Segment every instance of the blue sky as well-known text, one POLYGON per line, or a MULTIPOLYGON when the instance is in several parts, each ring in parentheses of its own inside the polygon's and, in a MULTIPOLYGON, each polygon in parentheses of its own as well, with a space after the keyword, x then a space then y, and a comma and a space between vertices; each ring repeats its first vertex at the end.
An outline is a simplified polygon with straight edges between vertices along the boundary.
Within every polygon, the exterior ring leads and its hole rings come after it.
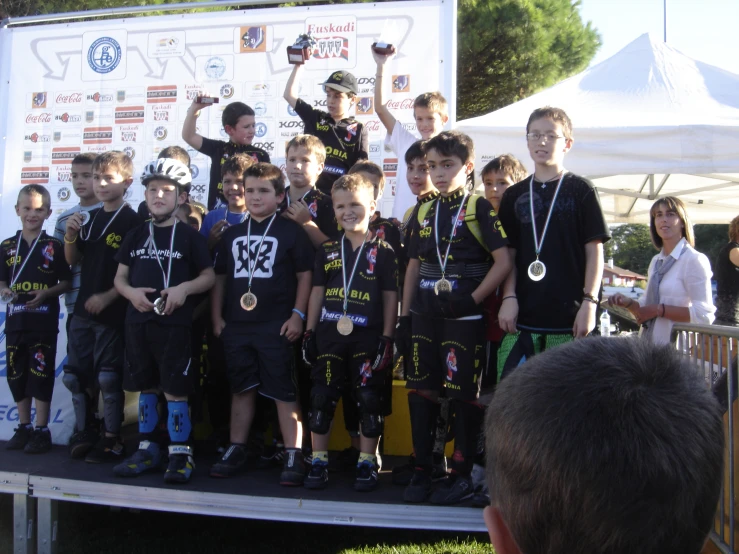
MULTIPOLYGON (((739 74, 739 35, 736 30, 736 25, 739 20, 739 0, 667 0, 667 43, 691 57, 739 74)), ((591 64, 596 64, 610 57, 634 39, 647 32, 663 38, 663 0, 581 0, 581 16, 584 21, 591 21, 601 35, 602 45, 591 64)))

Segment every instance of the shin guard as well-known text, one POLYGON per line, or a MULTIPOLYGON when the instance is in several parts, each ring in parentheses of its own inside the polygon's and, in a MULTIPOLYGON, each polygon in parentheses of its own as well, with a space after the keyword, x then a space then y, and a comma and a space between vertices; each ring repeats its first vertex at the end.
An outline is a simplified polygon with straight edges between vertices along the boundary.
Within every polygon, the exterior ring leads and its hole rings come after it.
POLYGON ((188 405, 187 401, 168 401, 168 430, 171 441, 175 444, 182 444, 188 441, 192 427, 190 418, 188 405))
POLYGON ((157 412, 158 396, 154 393, 144 393, 142 392, 139 397, 139 412, 138 419, 139 433, 147 435, 151 433, 155 430, 159 420, 158 410, 157 412))

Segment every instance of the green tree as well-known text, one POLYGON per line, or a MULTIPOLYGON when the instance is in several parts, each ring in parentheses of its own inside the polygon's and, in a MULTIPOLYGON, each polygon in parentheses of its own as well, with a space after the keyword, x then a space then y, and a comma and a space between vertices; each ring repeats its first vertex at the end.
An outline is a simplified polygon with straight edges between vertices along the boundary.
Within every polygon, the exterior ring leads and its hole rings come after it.
POLYGON ((652 244, 648 225, 642 224, 624 224, 612 228, 612 239, 605 244, 605 259, 612 257, 616 266, 646 275, 649 264, 656 251, 652 244))
POLYGON ((728 241, 728 224, 698 224, 694 226, 695 248, 700 252, 706 255, 715 271, 715 264, 719 251, 728 241))

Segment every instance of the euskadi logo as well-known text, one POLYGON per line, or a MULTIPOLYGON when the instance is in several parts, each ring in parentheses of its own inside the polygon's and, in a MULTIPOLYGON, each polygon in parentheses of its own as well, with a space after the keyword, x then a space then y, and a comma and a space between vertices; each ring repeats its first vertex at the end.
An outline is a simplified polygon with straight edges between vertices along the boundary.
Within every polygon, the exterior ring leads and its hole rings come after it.
POLYGON ((94 41, 88 50, 87 59, 89 65, 93 71, 102 74, 110 73, 118 66, 122 58, 122 51, 119 43, 114 39, 110 37, 101 37, 94 41))

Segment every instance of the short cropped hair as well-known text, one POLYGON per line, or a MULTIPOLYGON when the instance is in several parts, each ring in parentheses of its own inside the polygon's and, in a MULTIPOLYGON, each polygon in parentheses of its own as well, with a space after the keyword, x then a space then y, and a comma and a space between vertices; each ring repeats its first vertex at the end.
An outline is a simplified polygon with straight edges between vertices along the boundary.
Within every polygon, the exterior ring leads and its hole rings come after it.
POLYGON ((510 177, 513 183, 516 183, 522 180, 526 177, 527 173, 525 166, 514 156, 510 154, 507 154, 496 157, 485 165, 480 174, 483 179, 487 174, 499 171, 510 177))
POLYGON ((92 165, 98 155, 90 152, 85 152, 76 155, 72 160, 71 165, 92 165))
MULTIPOLYGON (((434 150, 445 156, 455 157, 459 159, 464 163, 474 160, 475 156, 474 145, 472 139, 467 135, 458 131, 445 131, 425 142, 423 146, 423 151, 427 156, 429 151, 434 150)), ((468 186, 470 190, 474 190, 474 172, 470 172, 468 176, 468 186)))
POLYGON ((348 174, 365 173, 379 178, 379 185, 374 191, 375 200, 377 200, 384 191, 385 181, 385 176, 381 167, 377 164, 369 160, 359 160, 349 169, 348 174))
POLYGON ((406 164, 410 164, 415 160, 420 159, 425 160, 424 143, 426 141, 420 140, 413 143, 406 151, 404 158, 406 164))
POLYGON ((38 184, 30 184, 22 187, 19 192, 17 204, 18 202, 19 204, 21 196, 25 195, 29 196, 33 195, 37 195, 41 196, 42 200, 42 205, 47 209, 51 209, 51 197, 49 192, 47 188, 42 185, 38 184))
POLYGON ((448 117, 448 103, 444 96, 440 92, 436 91, 434 92, 430 92, 424 93, 416 97, 413 103, 414 113, 415 116, 415 108, 420 107, 429 109, 433 113, 437 113, 443 118, 448 117))
POLYGON ((134 168, 131 158, 123 152, 114 150, 105 152, 97 156, 93 163, 93 171, 104 170, 110 168, 118 172, 124 179, 128 179, 133 176, 134 168))
POLYGON ((656 211, 660 205, 664 205, 668 211, 672 211, 676 213, 683 224, 682 235, 691 246, 695 246, 693 227, 692 223, 688 216, 686 208, 684 204, 678 197, 667 196, 657 200, 650 209, 650 233, 652 242, 657 250, 661 250, 663 245, 662 239, 658 234, 656 228, 655 219, 656 211))
POLYGON ((573 139, 573 128, 572 123, 569 117, 563 109, 547 106, 535 110, 531 113, 526 128, 527 134, 533 121, 540 119, 547 118, 562 126, 562 131, 566 139, 573 139))
POLYGON ((243 177, 245 182, 248 177, 258 178, 257 179, 268 181, 272 184, 277 195, 283 194, 285 191, 285 183, 284 176, 279 167, 265 162, 258 162, 246 168, 243 177))
POLYGON ((222 125, 224 128, 227 126, 235 127, 242 116, 255 116, 254 110, 249 106, 241 102, 232 102, 225 107, 222 113, 222 125))
POLYGON ((730 242, 739 242, 739 215, 730 221, 729 227, 728 234, 730 242))
POLYGON ((342 190, 351 192, 355 192, 363 190, 367 190, 371 191, 374 197, 374 185, 360 173, 349 173, 336 180, 332 186, 331 192, 342 190))
POLYGON ((548 350, 530 359, 499 384, 486 415, 486 475, 491 498, 521 552, 528 554, 644 554, 649 553, 698 554, 712 525, 722 484, 724 436, 720 407, 695 365, 671 345, 658 345, 636 338, 592 337, 548 350))
POLYGON ((316 160, 319 164, 324 164, 326 157, 326 151, 325 146, 319 138, 312 135, 302 134, 294 137, 286 144, 286 157, 289 156, 289 152, 291 148, 297 148, 301 147, 306 148, 309 152, 315 156, 316 160))
POLYGON ((158 157, 159 159, 164 158, 176 159, 177 160, 189 167, 191 164, 191 159, 189 155, 185 149, 176 145, 166 147, 159 153, 158 157))
POLYGON ((228 173, 229 173, 243 180, 244 174, 247 168, 255 164, 254 159, 249 155, 245 153, 237 153, 225 160, 221 166, 221 174, 222 178, 228 173))

